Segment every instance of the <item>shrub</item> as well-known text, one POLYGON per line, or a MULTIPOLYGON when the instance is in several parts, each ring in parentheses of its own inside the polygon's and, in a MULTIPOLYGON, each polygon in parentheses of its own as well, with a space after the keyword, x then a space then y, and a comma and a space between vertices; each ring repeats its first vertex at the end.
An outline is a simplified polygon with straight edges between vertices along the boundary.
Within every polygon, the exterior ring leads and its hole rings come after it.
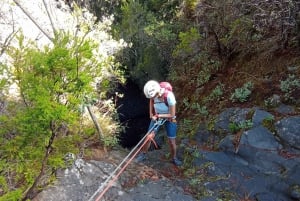
POLYGON ((253 87, 253 83, 250 81, 246 83, 243 86, 243 87, 235 89, 234 93, 231 95, 230 100, 232 100, 234 102, 246 102, 252 92, 253 87))
POLYGON ((220 84, 216 86, 209 95, 209 96, 205 98, 204 102, 206 103, 218 101, 222 98, 224 86, 223 84, 220 84))
POLYGON ((230 132, 235 133, 236 133, 241 130, 246 130, 252 128, 253 124, 253 122, 249 120, 245 120, 247 121, 243 121, 239 123, 232 122, 229 124, 229 128, 230 132))
POLYGON ((289 77, 285 80, 280 81, 280 88, 283 93, 284 91, 284 97, 285 101, 295 101, 295 97, 293 97, 293 93, 296 89, 300 87, 300 79, 296 78, 296 76, 294 75, 289 75, 289 77))

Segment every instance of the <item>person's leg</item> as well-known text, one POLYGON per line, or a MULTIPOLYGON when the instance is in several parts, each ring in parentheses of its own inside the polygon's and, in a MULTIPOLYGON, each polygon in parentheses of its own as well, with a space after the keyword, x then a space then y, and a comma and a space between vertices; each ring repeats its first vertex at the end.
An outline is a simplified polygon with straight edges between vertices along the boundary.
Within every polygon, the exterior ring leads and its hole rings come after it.
POLYGON ((172 159, 176 158, 176 154, 177 150, 176 145, 176 139, 174 138, 168 138, 169 148, 170 146, 170 151, 172 159))
POLYGON ((176 140, 177 130, 177 126, 176 122, 173 122, 167 121, 165 126, 166 128, 168 138, 168 142, 170 147, 170 151, 173 163, 178 166, 179 166, 183 163, 177 158, 177 149, 176 140))
POLYGON ((157 121, 152 120, 151 121, 148 128, 148 137, 144 140, 147 140, 146 144, 143 146, 142 151, 142 152, 146 153, 149 149, 151 144, 151 140, 149 140, 149 138, 152 139, 150 138, 154 139, 154 138, 157 133, 159 129, 159 126, 155 126, 155 122, 157 121))
POLYGON ((147 135, 149 136, 144 140, 148 140, 146 142, 143 146, 139 154, 136 159, 137 162, 141 162, 142 161, 147 157, 145 156, 149 149, 151 144, 151 141, 147 139, 149 138, 154 137, 157 132, 159 128, 160 127, 156 127, 154 130, 155 125, 155 121, 151 120, 148 130, 147 135))
POLYGON ((147 135, 150 136, 144 140, 147 140, 147 142, 145 143, 141 150, 141 152, 146 153, 147 153, 149 149, 151 144, 151 140, 148 140, 149 137, 150 138, 154 138, 155 134, 153 130, 152 132, 147 135))

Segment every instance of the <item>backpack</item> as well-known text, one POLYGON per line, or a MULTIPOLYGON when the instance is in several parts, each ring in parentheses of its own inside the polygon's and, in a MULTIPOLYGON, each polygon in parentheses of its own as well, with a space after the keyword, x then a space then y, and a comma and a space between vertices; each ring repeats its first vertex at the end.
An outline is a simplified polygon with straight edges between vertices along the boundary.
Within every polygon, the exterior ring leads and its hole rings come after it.
POLYGON ((168 93, 168 92, 172 92, 173 91, 172 86, 169 82, 163 81, 165 82, 160 82, 159 85, 160 83, 160 87, 165 89, 163 96, 165 104, 168 106, 169 106, 168 103, 167 99, 168 93))

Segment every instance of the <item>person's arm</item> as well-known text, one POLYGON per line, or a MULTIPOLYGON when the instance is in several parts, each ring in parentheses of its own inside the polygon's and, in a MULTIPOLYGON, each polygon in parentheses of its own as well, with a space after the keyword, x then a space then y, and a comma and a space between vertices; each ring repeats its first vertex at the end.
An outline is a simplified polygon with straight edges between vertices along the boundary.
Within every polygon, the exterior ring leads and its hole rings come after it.
POLYGON ((158 113, 157 118, 176 118, 176 105, 171 105, 173 106, 169 106, 169 113, 167 114, 159 114, 158 113))
POLYGON ((149 114, 150 120, 152 118, 155 113, 153 110, 154 110, 154 103, 153 99, 150 99, 149 102, 149 114))

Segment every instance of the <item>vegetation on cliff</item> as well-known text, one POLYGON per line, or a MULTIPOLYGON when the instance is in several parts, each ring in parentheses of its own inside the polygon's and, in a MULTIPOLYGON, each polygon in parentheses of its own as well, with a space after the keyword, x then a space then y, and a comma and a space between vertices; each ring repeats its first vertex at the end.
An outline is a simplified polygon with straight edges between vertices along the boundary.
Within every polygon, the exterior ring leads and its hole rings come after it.
MULTIPOLYGON (((1 95, 0 168, 0 195, 2 200, 15 200, 32 198, 37 191, 52 181, 56 169, 65 166, 63 156, 69 152, 80 154, 89 143, 99 141, 99 134, 109 134, 100 140, 102 146, 117 144, 116 135, 121 128, 117 120, 114 105, 110 98, 116 86, 127 78, 135 81, 141 88, 147 79, 166 80, 171 81, 178 100, 178 115, 181 125, 179 135, 193 134, 198 127, 199 121, 212 122, 215 114, 228 107, 238 106, 242 107, 255 106, 265 107, 271 109, 274 105, 274 97, 279 97, 281 102, 295 105, 299 113, 300 79, 300 4, 297 0, 270 1, 253 0, 249 1, 213 0, 119 0, 111 1, 105 0, 89 1, 78 1, 82 7, 87 6, 98 18, 94 18, 88 11, 72 6, 73 20, 64 23, 65 27, 56 28, 52 21, 44 0, 41 4, 51 27, 44 33, 50 42, 40 47, 36 41, 27 39, 24 33, 19 33, 14 24, 19 20, 3 14, 0 18, 5 22, 12 18, 12 23, 3 23, 10 26, 12 31, 1 39, 1 57, 0 69, 2 76, 0 82, 1 95), (91 105, 98 105, 98 119, 101 125, 85 124, 79 106, 90 108, 91 105), (124 40, 127 45, 121 52, 112 50, 116 43, 108 43, 112 35, 118 41, 124 40), (18 99, 9 99, 8 92, 12 83, 17 85, 19 93, 18 99), (7 59, 6 55, 10 56, 9 63, 3 62, 2 58, 7 59)), ((22 7, 22 1, 12 1, 6 0, 1 3, 1 9, 6 10, 8 5, 22 7)), ((30 13, 23 12, 30 18, 30 13)), ((39 26, 40 31, 45 31, 39 26)), ((65 1, 71 5, 71 1, 65 1)))

